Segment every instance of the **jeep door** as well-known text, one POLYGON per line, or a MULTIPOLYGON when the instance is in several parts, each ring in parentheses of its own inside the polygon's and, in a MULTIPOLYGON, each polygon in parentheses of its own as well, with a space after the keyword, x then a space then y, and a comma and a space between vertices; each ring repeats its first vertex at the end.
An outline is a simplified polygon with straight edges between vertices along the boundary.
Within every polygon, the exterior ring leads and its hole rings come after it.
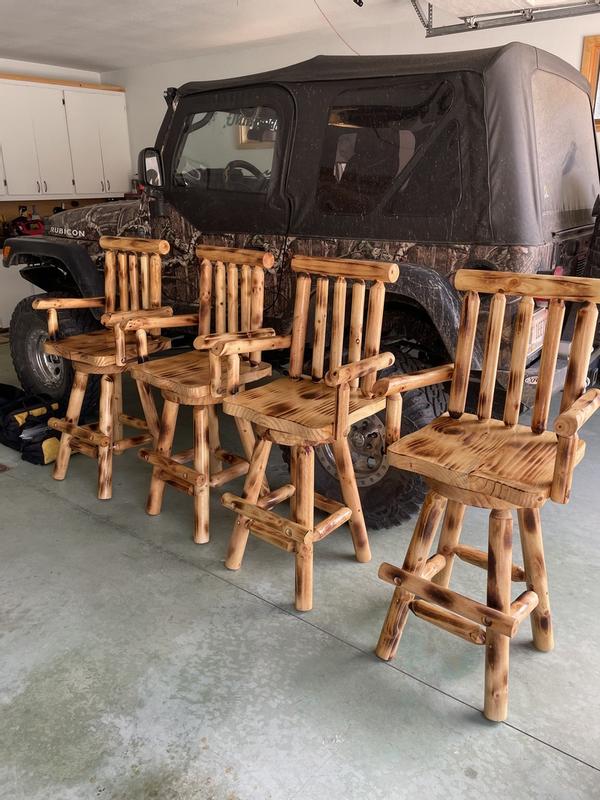
POLYGON ((165 197, 202 235, 225 234, 284 236, 289 224, 289 205, 285 193, 285 181, 289 148, 294 118, 294 101, 284 88, 269 85, 184 95, 179 98, 165 142, 163 157, 166 176, 165 197))

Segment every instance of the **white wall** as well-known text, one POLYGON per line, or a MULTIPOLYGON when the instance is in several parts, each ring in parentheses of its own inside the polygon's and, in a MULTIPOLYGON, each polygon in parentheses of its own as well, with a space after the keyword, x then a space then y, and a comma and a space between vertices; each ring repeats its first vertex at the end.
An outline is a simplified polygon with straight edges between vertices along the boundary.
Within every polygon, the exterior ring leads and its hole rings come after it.
MULTIPOLYGON (((138 150, 153 144, 165 109, 162 93, 169 86, 178 86, 189 81, 215 79, 262 71, 297 62, 321 54, 351 54, 350 50, 323 21, 323 27, 317 31, 307 31, 245 47, 229 47, 203 51, 193 58, 103 73, 102 80, 126 86, 133 165, 135 170, 138 150)), ((380 54, 438 52, 495 46, 517 40, 531 44, 554 53, 579 69, 584 35, 600 34, 600 15, 525 24, 519 26, 426 39, 422 28, 407 0, 393 4, 371 5, 367 2, 360 10, 348 0, 346 12, 340 20, 334 18, 333 22, 351 47, 362 54, 380 54)), ((445 19, 439 14, 440 23, 445 19)))
MULTIPOLYGON (((8 73, 12 75, 26 75, 35 78, 49 78, 96 83, 100 83, 100 73, 90 71, 59 67, 55 66, 0 58, 0 73, 8 73)), ((19 300, 37 291, 32 285, 22 279, 18 270, 14 268, 6 269, 0 265, 0 328, 8 327, 12 311, 19 300)), ((16 215, 11 207, 9 215, 11 219, 16 215)), ((4 214, 2 201, 0 203, 0 214, 4 214)))

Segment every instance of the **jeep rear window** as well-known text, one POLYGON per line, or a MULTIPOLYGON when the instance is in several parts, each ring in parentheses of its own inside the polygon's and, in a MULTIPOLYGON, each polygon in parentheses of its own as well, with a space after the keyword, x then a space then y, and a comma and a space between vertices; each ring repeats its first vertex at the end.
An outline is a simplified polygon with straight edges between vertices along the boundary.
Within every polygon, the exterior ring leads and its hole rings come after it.
POLYGON ((532 76, 532 94, 537 143, 537 154, 541 186, 541 204, 543 217, 554 232, 589 222, 591 212, 600 189, 597 170, 589 168, 596 160, 594 128, 592 124, 589 99, 586 93, 569 81, 551 73, 538 70, 532 76))
POLYGON ((259 193, 266 193, 269 185, 279 124, 277 112, 273 109, 264 106, 200 112, 187 117, 179 147, 174 174, 174 182, 179 185, 207 190, 259 193))
POLYGON ((367 88, 341 94, 330 110, 321 159, 317 196, 319 209, 325 213, 365 215, 380 207, 385 215, 404 216, 441 215, 453 210, 460 198, 460 161, 458 157, 458 137, 456 129, 442 132, 441 127, 447 127, 446 117, 454 101, 454 90, 451 84, 439 79, 417 83, 396 84, 377 89, 367 88), (433 180, 435 169, 447 158, 443 166, 444 192, 440 192, 439 181, 433 180), (440 148, 438 132, 451 140, 440 148))

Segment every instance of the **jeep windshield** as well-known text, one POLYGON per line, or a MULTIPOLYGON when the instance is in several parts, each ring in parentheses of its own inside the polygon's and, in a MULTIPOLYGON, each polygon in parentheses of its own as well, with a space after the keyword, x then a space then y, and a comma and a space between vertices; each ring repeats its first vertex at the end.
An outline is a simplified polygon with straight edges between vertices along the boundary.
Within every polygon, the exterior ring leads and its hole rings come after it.
POLYGON ((269 183, 279 122, 277 113, 274 109, 266 107, 241 108, 201 112, 189 115, 185 121, 174 171, 174 182, 178 185, 210 190, 261 193, 266 193, 269 183))

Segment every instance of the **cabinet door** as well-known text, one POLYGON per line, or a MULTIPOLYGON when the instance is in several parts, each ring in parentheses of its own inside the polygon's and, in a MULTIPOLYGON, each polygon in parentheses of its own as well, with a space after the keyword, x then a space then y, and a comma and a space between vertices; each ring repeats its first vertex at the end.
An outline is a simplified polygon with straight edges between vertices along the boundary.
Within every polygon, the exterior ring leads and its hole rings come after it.
POLYGON ((107 192, 111 194, 121 194, 127 192, 130 187, 131 161, 125 101, 124 93, 107 93, 99 93, 95 96, 97 103, 103 166, 107 192))
POLYGON ((34 129, 42 192, 46 194, 74 194, 73 177, 63 94, 61 89, 39 87, 22 87, 28 96, 33 116, 34 129))
POLYGON ((100 93, 64 90, 67 122, 75 184, 75 193, 80 194, 93 194, 98 196, 106 192, 103 170, 98 119, 97 98, 100 93))
POLYGON ((28 95, 22 90, 26 87, 0 83, 0 141, 7 184, 7 195, 12 196, 33 196, 41 194, 41 186, 34 131, 33 119, 28 95))

